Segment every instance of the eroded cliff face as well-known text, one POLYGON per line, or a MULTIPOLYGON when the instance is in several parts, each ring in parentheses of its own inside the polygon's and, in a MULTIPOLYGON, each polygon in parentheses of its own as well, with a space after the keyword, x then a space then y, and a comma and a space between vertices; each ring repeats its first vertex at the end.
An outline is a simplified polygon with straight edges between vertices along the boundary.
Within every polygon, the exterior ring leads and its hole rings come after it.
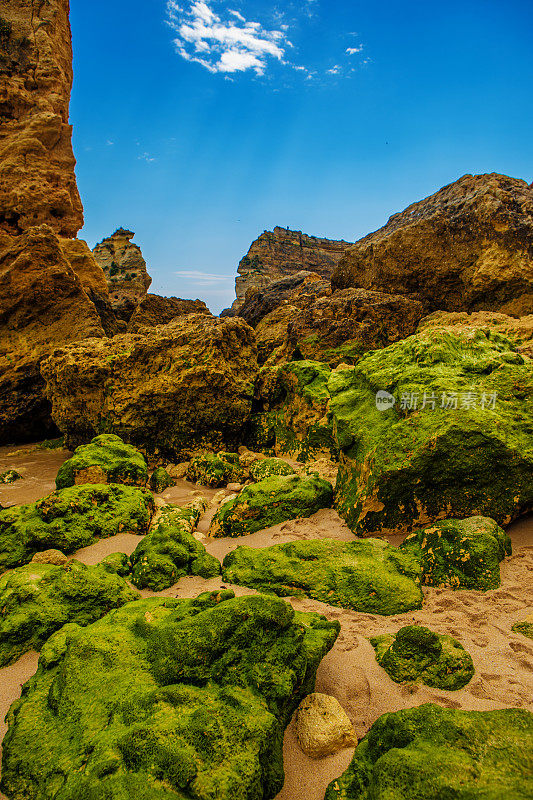
POLYGON ((333 289, 356 287, 413 296, 424 304, 426 310, 466 311, 493 310, 519 317, 533 312, 533 192, 526 182, 497 174, 467 175, 392 217, 384 227, 360 240, 346 251, 332 276, 333 289))
POLYGON ((93 249, 95 259, 104 272, 108 285, 111 303, 114 312, 118 319, 128 322, 146 295, 152 281, 147 271, 147 266, 139 246, 131 241, 135 233, 120 227, 113 235, 105 239, 93 249))
POLYGON ((83 224, 83 211, 74 173, 75 162, 71 141, 72 128, 69 124, 69 104, 72 81, 72 53, 68 0, 2 0, 0 11, 0 230, 16 235, 44 222, 60 236, 74 237, 83 224))
POLYGON ((247 254, 240 262, 236 282, 236 299, 231 308, 231 313, 237 313, 245 301, 246 293, 251 289, 262 289, 283 278, 302 271, 315 272, 323 278, 329 279, 345 251, 350 246, 349 242, 317 238, 298 232, 275 226, 274 231, 265 231, 258 239, 253 242, 247 254))

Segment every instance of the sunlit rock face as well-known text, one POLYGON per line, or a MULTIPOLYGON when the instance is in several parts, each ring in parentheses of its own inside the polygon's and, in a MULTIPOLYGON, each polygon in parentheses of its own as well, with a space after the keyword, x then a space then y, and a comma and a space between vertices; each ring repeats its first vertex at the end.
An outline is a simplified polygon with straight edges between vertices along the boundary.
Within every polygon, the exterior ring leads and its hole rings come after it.
POLYGON ((139 246, 130 241, 135 233, 120 227, 113 235, 105 239, 94 248, 93 253, 96 260, 102 269, 107 280, 113 310, 118 319, 128 322, 146 295, 152 280, 147 271, 147 266, 139 246))

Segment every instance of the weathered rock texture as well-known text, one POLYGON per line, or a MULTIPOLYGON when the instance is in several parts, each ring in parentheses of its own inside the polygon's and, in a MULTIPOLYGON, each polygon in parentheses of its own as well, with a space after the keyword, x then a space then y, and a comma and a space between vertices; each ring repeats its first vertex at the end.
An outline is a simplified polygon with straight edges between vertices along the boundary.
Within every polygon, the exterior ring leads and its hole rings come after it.
POLYGON ((60 236, 74 237, 83 224, 83 212, 74 174, 75 161, 71 143, 71 127, 69 123, 69 105, 72 82, 72 55, 68 0, 48 0, 44 2, 29 0, 3 0, 0 12, 0 124, 0 230, 16 235, 45 222, 60 236))
POLYGON ((78 447, 71 458, 64 462, 60 468, 56 477, 56 489, 62 489, 73 485, 117 483, 135 486, 145 486, 148 479, 148 472, 146 462, 142 454, 133 447, 124 443, 119 437, 112 434, 103 434, 93 439, 90 444, 78 447))
POLYGON ((90 337, 103 337, 104 333, 99 315, 84 289, 80 279, 67 260, 59 239, 48 225, 32 228, 17 237, 0 233, 0 443, 44 437, 56 431, 50 416, 50 405, 44 395, 44 384, 39 371, 39 363, 56 345, 90 337))
POLYGON ((276 226, 272 232, 265 231, 258 239, 253 242, 247 254, 240 262, 236 282, 236 299, 231 308, 232 313, 237 313, 245 300, 249 289, 261 289, 286 276, 303 271, 315 272, 324 278, 329 279, 335 267, 349 244, 348 242, 317 238, 276 226))
POLYGON ((120 227, 113 235, 105 239, 93 249, 94 256, 104 273, 108 283, 112 307, 117 317, 127 323, 145 296, 151 283, 151 279, 147 271, 146 263, 143 257, 139 246, 131 242, 134 233, 120 227))
POLYGON ((491 310, 518 316, 533 313, 533 192, 526 182, 495 174, 485 175, 466 175, 427 198, 410 206, 404 211, 391 217, 384 227, 362 239, 346 251, 333 274, 332 283, 334 289, 354 287, 411 295, 422 301, 428 310, 468 311, 491 310))
POLYGON ((222 320, 203 314, 180 317, 167 325, 154 328, 143 334, 123 334, 110 339, 94 339, 57 350, 41 367, 53 408, 53 417, 66 438, 69 447, 90 441, 98 433, 114 433, 145 451, 173 459, 182 455, 188 456, 202 446, 218 450, 237 444, 251 411, 254 380, 257 368, 253 330, 241 319, 222 320))
POLYGON ((173 297, 164 297, 152 294, 146 294, 131 317, 126 332, 136 333, 147 327, 152 327, 163 324, 167 324, 177 317, 193 313, 210 314, 209 310, 204 302, 200 300, 190 300, 173 297))
POLYGON ((357 744, 357 737, 348 717, 337 699, 332 696, 315 692, 307 696, 299 706, 294 716, 296 736, 299 744, 304 753, 311 758, 319 758, 331 755, 343 749, 357 744))

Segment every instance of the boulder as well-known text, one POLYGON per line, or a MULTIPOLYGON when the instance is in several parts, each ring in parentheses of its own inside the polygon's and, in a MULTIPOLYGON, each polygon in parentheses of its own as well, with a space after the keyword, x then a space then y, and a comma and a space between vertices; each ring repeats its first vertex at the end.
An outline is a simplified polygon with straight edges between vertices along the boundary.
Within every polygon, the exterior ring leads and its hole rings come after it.
POLYGON ((158 467, 151 475, 149 481, 149 486, 152 491, 157 494, 161 493, 166 490, 166 489, 175 485, 175 480, 172 478, 164 467, 158 467))
POLYGON ((523 513, 533 504, 533 410, 525 399, 533 395, 533 373, 530 357, 519 352, 515 342, 485 326, 441 331, 428 329, 362 358, 355 367, 335 370, 328 381, 329 411, 341 459, 336 491, 336 508, 358 535, 367 536, 377 532, 408 533, 414 529, 443 518, 463 518, 476 515, 489 516, 502 525, 523 513))
POLYGON ((295 473, 295 468, 288 463, 288 462, 278 458, 269 458, 254 461, 250 467, 250 477, 257 482, 275 475, 291 475, 295 473))
POLYGON ((350 720, 337 699, 330 695, 314 692, 307 696, 300 704, 295 714, 295 729, 297 740, 303 752, 310 758, 320 758, 331 755, 346 748, 355 746, 358 740, 350 720))
POLYGON ((37 800, 52 789, 64 798, 103 797, 113 800, 132 797, 159 800, 190 796, 200 800, 272 800, 283 786, 282 734, 300 700, 313 690, 318 663, 334 643, 340 626, 318 615, 298 613, 278 598, 262 596, 234 598, 233 592, 206 593, 194 600, 158 598, 130 603, 85 628, 69 624, 51 638, 43 648, 36 675, 25 685, 21 699, 16 701, 9 712, 9 729, 3 744, 2 791, 9 796, 37 800))
POLYGON ((187 479, 200 484, 214 488, 222 487, 231 482, 238 481, 244 477, 243 469, 240 463, 238 454, 219 452, 218 454, 206 453, 196 456, 190 461, 187 471, 187 479))
POLYGON ((1 473, 0 474, 0 484, 12 484, 19 480, 23 477, 19 472, 13 469, 10 469, 1 473))
POLYGON ((284 305, 291 305, 304 306, 325 295, 331 294, 331 288, 329 280, 325 280, 315 272, 301 271, 267 284, 263 289, 248 289, 243 305, 239 309, 238 315, 254 328, 277 308, 284 305))
POLYGON ((202 447, 212 447, 215 451, 238 441, 250 415, 253 395, 253 384, 257 368, 253 330, 240 319, 221 320, 201 313, 178 318, 167 325, 154 328, 143 334, 116 335, 112 340, 92 340, 56 350, 41 367, 57 425, 65 433, 67 446, 83 444, 99 433, 114 433, 144 451, 168 460, 187 456, 202 447))
POLYGON ((144 537, 131 556, 132 578, 134 585, 141 589, 147 588, 157 592, 164 590, 175 584, 184 575, 198 575, 204 578, 211 578, 220 574, 221 568, 219 561, 208 553, 203 546, 192 535, 201 514, 201 508, 198 504, 194 507, 165 506, 161 516, 148 534, 144 537))
POLYGON ((383 228, 365 237, 346 250, 331 278, 334 290, 354 287, 412 296, 422 302, 427 310, 466 311, 490 310, 520 316, 533 313, 533 191, 525 181, 494 174, 466 175, 427 198, 410 206, 404 211, 391 217, 383 228))
POLYGON ((406 537, 400 547, 404 551, 412 552, 420 561, 422 572, 422 582, 427 585, 457 589, 486 590, 498 588, 500 584, 500 562, 512 552, 510 537, 490 518, 477 516, 462 520, 452 519, 439 522, 416 531, 406 537))
POLYGON ((331 507, 333 500, 333 489, 330 483, 314 475, 302 477, 291 476, 273 476, 246 487, 243 491, 232 499, 225 502, 214 517, 209 530, 209 537, 233 537, 247 535, 291 519, 309 517, 320 509, 331 507))
POLYGON ((255 449, 271 449, 279 456, 286 456, 298 461, 305 461, 322 456, 337 457, 337 448, 328 411, 330 397, 328 387, 331 370, 328 365, 319 362, 302 360, 272 367, 265 367, 260 371, 255 386, 254 411, 249 424, 248 443, 255 449))
POLYGON ((394 635, 384 635, 371 638, 370 641, 376 651, 376 660, 396 683, 419 683, 445 690, 457 690, 464 687, 472 678, 475 670, 471 657, 458 641, 447 635, 440 635, 423 626, 413 625, 403 627, 394 635))
POLYGON ((114 313, 117 318, 127 323, 146 295, 152 280, 147 271, 147 267, 140 248, 131 241, 135 233, 120 227, 112 236, 106 238, 93 249, 93 256, 103 272, 107 281, 111 305, 114 313))
POLYGON ((93 439, 88 445, 83 445, 77 448, 72 457, 62 464, 56 477, 56 488, 61 489, 76 485, 117 483, 134 486, 144 486, 148 479, 148 472, 146 462, 143 455, 135 448, 124 443, 118 436, 111 434, 102 434, 93 439))
POLYGON ((325 800, 404 800, 415 796, 429 800, 460 798, 472 800, 497 800, 504 798, 528 800, 533 792, 533 774, 531 760, 533 749, 533 713, 519 709, 506 709, 482 712, 458 710, 427 704, 418 707, 387 714, 378 719, 356 749, 351 764, 342 776, 331 783, 326 792, 325 800))
POLYGON ((192 314, 203 314, 210 315, 209 310, 204 302, 200 300, 186 300, 174 297, 164 297, 152 294, 146 294, 139 304, 128 322, 127 332, 136 333, 142 332, 144 328, 148 328, 163 324, 167 324, 177 317, 192 314))
POLYGON ((372 539, 361 541, 346 542, 330 539, 318 539, 294 542, 257 549, 240 546, 226 556, 223 562, 223 577, 225 581, 284 596, 305 596, 331 605, 365 613, 387 615, 401 614, 421 607, 423 598, 420 586, 420 567, 414 554, 400 551, 382 540, 372 539))
POLYGON ((68 557, 59 550, 55 549, 49 549, 44 551, 38 552, 31 558, 31 563, 50 564, 57 566, 64 566, 68 561, 68 557))
POLYGON ((2 543, 0 554, 0 571, 21 565, 30 561, 35 553, 48 549, 58 549, 67 554, 91 544, 100 538, 107 538, 122 533, 143 534, 147 532, 154 510, 153 496, 145 490, 111 484, 72 487, 57 491, 35 503, 11 507, 0 511, 0 539, 2 543))
POLYGON ((86 625, 97 620, 113 609, 138 598, 139 594, 129 586, 124 579, 108 569, 105 563, 90 567, 74 560, 59 566, 49 563, 33 563, 11 570, 0 578, 0 605, 2 612, 0 623, 0 668, 15 661, 25 652, 31 649, 39 650, 49 637, 67 623, 86 625))

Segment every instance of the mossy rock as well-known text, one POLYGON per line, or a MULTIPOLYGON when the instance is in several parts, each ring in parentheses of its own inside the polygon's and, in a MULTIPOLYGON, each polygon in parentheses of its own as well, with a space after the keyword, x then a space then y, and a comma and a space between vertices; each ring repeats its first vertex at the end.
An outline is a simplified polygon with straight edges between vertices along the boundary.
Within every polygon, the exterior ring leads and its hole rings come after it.
POLYGON ((203 594, 195 600, 160 598, 133 602, 88 626, 67 625, 47 642, 41 653, 39 667, 9 711, 9 729, 3 743, 2 790, 13 800, 42 800, 46 797, 68 800, 87 798, 114 800, 172 800, 190 798, 197 800, 270 800, 281 790, 283 782, 282 734, 299 702, 313 690, 318 663, 334 644, 340 625, 316 614, 298 613, 278 598, 259 596, 235 598, 230 591, 203 594))
POLYGON ((143 539, 131 556, 132 574, 132 582, 139 588, 147 588, 153 591, 161 591, 173 585, 184 575, 197 575, 207 579, 221 574, 221 563, 208 553, 203 545, 193 537, 192 533, 200 516, 200 508, 183 508, 172 506, 166 509, 166 513, 162 519, 143 539))
POLYGON ((516 623, 511 629, 516 633, 521 634, 533 640, 533 614, 530 618, 524 621, 516 623))
POLYGON ((295 473, 294 467, 292 466, 282 459, 276 458, 269 458, 265 459, 260 459, 251 464, 250 469, 250 475, 253 480, 258 481, 276 475, 291 475, 295 473))
POLYGON ((522 709, 507 709, 481 712, 447 709, 429 703, 419 707, 386 714, 379 718, 356 748, 353 759, 345 773, 328 787, 324 800, 448 800, 530 800, 533 795, 533 714, 522 709))
POLYGON ((384 635, 370 638, 370 642, 376 650, 376 660, 396 683, 421 683, 444 690, 457 690, 465 686, 474 675, 474 666, 470 655, 457 640, 447 635, 440 635, 423 626, 412 625, 401 628, 396 635, 384 635))
POLYGON ((100 539, 123 533, 143 534, 147 532, 154 510, 153 496, 147 491, 115 484, 76 486, 58 491, 32 504, 11 507, 0 511, 0 570, 18 566, 30 561, 34 554, 49 549, 57 549, 67 554, 91 544, 100 539))
POLYGON ((407 533, 429 521, 450 517, 489 516, 503 526, 533 504, 533 406, 527 401, 533 394, 533 372, 530 359, 509 339, 488 329, 467 327, 454 332, 438 330, 422 332, 362 358, 355 367, 334 371, 327 384, 331 397, 329 409, 340 454, 340 466, 336 490, 336 507, 354 532, 363 537, 384 532, 407 533), (386 392, 396 401, 377 407, 377 393, 386 392))
POLYGON ((74 451, 74 455, 61 466, 56 477, 56 488, 61 489, 76 485, 91 484, 116 483, 135 486, 144 486, 148 479, 148 471, 146 462, 143 455, 134 447, 123 442, 120 437, 112 434, 101 434, 93 439, 89 444, 80 446, 74 451))
POLYGON ((333 500, 333 489, 330 483, 313 474, 309 476, 272 476, 247 487, 235 498, 223 504, 213 519, 209 532, 209 536, 218 537, 247 535, 291 519, 309 517, 322 508, 331 507, 333 500))
POLYGON ((414 532, 405 539, 401 546, 402 551, 411 551, 420 559, 423 583, 427 585, 463 589, 489 590, 500 587, 500 562, 512 552, 510 537, 490 518, 477 516, 462 520, 452 519, 438 522, 414 532))
POLYGON ((18 480, 22 479, 23 476, 17 471, 13 469, 10 469, 0 474, 0 484, 10 484, 14 483, 18 480))
POLYGON ((38 563, 32 563, 5 573, 0 579, 0 667, 10 664, 31 648, 39 650, 46 640, 66 623, 75 622, 83 626, 97 620, 113 609, 138 598, 139 594, 129 586, 123 578, 118 576, 110 561, 90 567, 74 560, 62 566, 38 563))
POLYGON ((163 467, 159 467, 154 471, 150 477, 149 484, 150 488, 154 493, 158 494, 175 485, 175 481, 174 480, 163 467))
POLYGON ((240 546, 226 556, 223 563, 223 576, 225 581, 284 596, 305 596, 336 606, 373 614, 391 615, 403 613, 421 607, 423 598, 420 587, 418 562, 411 555, 402 553, 382 540, 344 542, 331 539, 321 539, 295 542, 257 549, 240 546))
POLYGON ((329 395, 328 386, 331 370, 328 365, 317 361, 301 360, 274 367, 265 367, 260 371, 256 384, 256 406, 259 410, 251 418, 248 440, 251 447, 262 451, 273 449, 277 455, 289 457, 299 461, 307 461, 323 455, 337 459, 338 452, 328 411, 329 395))
POLYGON ((189 465, 187 473, 187 478, 192 481, 203 485, 215 488, 224 486, 228 483, 240 481, 243 477, 243 470, 239 460, 238 454, 221 452, 216 455, 212 453, 205 453, 192 459, 189 465))

